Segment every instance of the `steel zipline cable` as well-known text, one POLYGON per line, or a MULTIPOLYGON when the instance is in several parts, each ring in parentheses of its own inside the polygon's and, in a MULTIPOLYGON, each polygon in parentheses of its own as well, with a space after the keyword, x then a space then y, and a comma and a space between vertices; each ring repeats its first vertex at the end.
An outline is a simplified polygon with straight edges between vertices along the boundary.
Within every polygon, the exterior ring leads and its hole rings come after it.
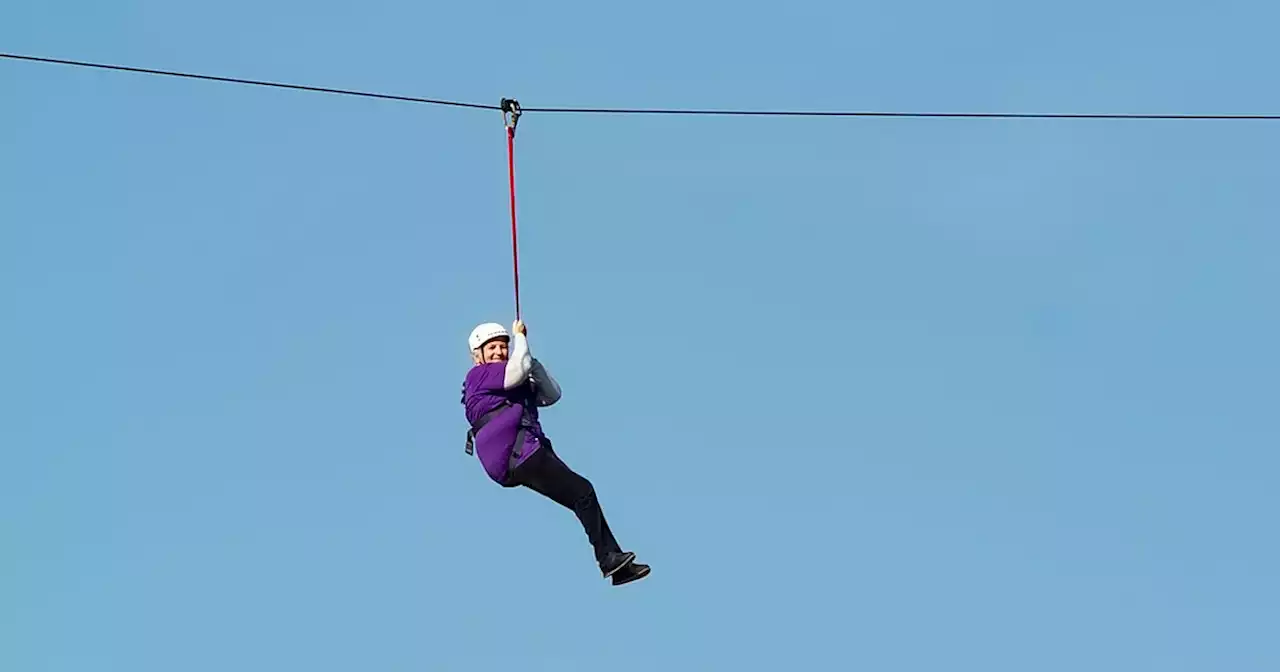
MULTIPOLYGON (((724 109, 570 107, 523 107, 523 112, 536 113, 636 115, 751 116, 792 117, 938 118, 1011 119, 1099 119, 1134 120, 1280 120, 1280 114, 1075 113, 959 112, 861 111, 752 110, 724 109)), ((7 53, 0 53, 2 59, 33 62, 238 84, 406 102, 498 111, 503 109, 502 105, 486 104, 364 91, 192 73, 7 53)))

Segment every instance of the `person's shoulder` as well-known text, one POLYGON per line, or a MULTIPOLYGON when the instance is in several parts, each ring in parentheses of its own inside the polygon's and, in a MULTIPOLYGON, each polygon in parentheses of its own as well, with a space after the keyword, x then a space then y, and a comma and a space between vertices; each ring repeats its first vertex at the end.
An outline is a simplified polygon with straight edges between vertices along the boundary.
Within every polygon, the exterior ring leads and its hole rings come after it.
POLYGON ((464 382, 465 386, 469 388, 479 386, 483 386, 496 377, 499 381, 505 378, 505 362, 491 362, 473 366, 467 373, 464 382))
POLYGON ((472 366, 468 372, 466 377, 475 377, 479 376, 490 375, 495 372, 505 372, 506 363, 501 361, 496 362, 489 362, 472 366))

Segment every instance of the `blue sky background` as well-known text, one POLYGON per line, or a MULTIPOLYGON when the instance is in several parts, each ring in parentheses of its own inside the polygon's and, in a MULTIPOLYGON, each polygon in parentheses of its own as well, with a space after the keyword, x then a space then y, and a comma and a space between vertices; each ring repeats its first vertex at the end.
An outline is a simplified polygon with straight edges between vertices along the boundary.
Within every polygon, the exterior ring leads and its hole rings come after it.
MULTIPOLYGON (((0 668, 16 672, 366 670, 703 670, 1260 671, 1280 668, 1277 450, 1280 122, 1194 122, 699 118, 525 115, 517 138, 523 301, 534 349, 566 388, 544 422, 567 461, 594 482, 620 540, 655 567, 648 580, 616 590, 600 579, 573 515, 529 492, 499 489, 462 450, 465 335, 476 322, 513 318, 504 135, 499 114, 0 60, 0 668)), ((975 111, 1278 113, 1276 10, 1267 3, 794 3, 572 3, 58 2, 11 0, 0 7, 0 51, 491 103, 510 95, 529 107, 560 105, 975 111)))

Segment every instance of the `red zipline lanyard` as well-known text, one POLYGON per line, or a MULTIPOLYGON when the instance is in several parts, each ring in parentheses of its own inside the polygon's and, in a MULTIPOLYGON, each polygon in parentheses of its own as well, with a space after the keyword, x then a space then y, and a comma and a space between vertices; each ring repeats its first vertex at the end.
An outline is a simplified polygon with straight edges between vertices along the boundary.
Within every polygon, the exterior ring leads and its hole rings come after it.
POLYGON ((519 284, 519 264, 517 236, 514 149, 514 139, 517 121, 521 111, 518 101, 504 98, 501 103, 507 134, 510 194, 512 248, 513 256, 513 276, 514 280, 516 320, 521 320, 519 284))

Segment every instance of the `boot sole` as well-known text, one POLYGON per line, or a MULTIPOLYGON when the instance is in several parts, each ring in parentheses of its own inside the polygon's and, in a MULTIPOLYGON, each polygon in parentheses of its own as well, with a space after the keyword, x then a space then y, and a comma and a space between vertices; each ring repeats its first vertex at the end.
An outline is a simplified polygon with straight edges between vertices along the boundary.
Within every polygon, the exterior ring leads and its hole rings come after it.
POLYGON ((647 577, 651 573, 651 568, 647 568, 627 578, 619 580, 618 578, 614 578, 613 585, 616 586, 621 586, 647 577))

